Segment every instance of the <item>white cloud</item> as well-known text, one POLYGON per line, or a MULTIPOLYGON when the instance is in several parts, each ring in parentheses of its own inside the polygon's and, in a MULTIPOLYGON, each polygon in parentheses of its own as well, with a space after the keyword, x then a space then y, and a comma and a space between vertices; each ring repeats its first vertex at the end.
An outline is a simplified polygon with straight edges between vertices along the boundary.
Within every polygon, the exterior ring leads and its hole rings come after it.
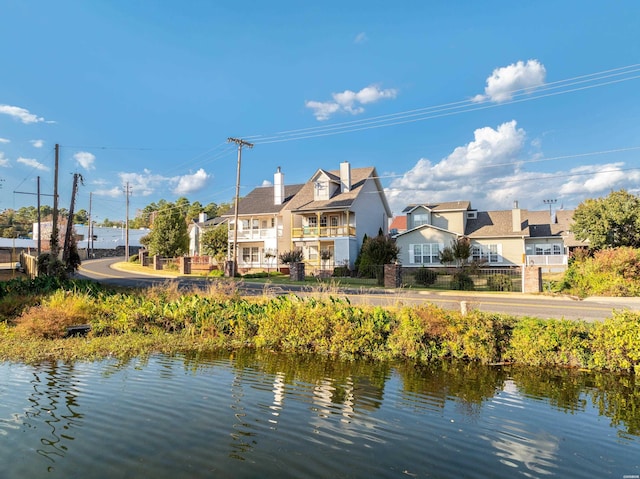
POLYGON ((77 161, 75 162, 86 170, 91 170, 95 169, 94 163, 96 158, 94 154, 87 152, 81 151, 74 154, 73 158, 77 161))
POLYGON ((543 85, 545 81, 546 71, 545 67, 537 60, 529 60, 525 63, 522 61, 503 67, 495 69, 492 74, 486 81, 485 94, 476 95, 472 100, 478 102, 488 100, 499 103, 511 100, 516 91, 521 90, 529 90, 543 85))
POLYGON ((30 144, 31 143, 33 147, 38 148, 42 148, 44 144, 44 141, 40 139, 35 139, 37 140, 30 140, 30 144))
POLYGON ((354 40, 354 43, 359 44, 365 43, 368 39, 368 38, 365 32, 361 32, 357 34, 354 40))
POLYGON ((6 158, 4 152, 0 152, 0 167, 6 167, 4 168, 10 167, 9 161, 10 160, 6 158))
POLYGON ((119 175, 122 185, 126 185, 128 183, 131 190, 132 194, 140 196, 148 196, 154 193, 155 189, 160 186, 168 180, 168 178, 152 173, 149 169, 144 169, 142 173, 119 173, 119 175))
POLYGON ((267 180, 263 180, 262 184, 260 185, 263 187, 268 187, 273 186, 273 183, 271 181, 267 180))
POLYGON ((397 95, 397 89, 380 89, 374 85, 370 85, 357 92, 346 90, 343 92, 332 94, 333 101, 322 102, 314 101, 306 101, 305 106, 313 110, 315 118, 321 121, 329 119, 334 113, 341 112, 349 113, 353 115, 363 113, 364 109, 361 105, 371 104, 379 101, 383 99, 394 99, 397 95))
POLYGON ((43 171, 50 171, 50 168, 47 166, 34 159, 19 157, 16 161, 27 166, 43 171))
POLYGON ((425 158, 418 160, 414 166, 400 177, 392 181, 385 192, 392 209, 397 216, 408 204, 429 203, 447 201, 470 201, 473 208, 481 210, 497 210, 510 209, 516 199, 521 207, 533 210, 543 210, 549 207, 543 203, 545 199, 558 199, 557 207, 574 208, 587 198, 607 195, 610 191, 624 188, 631 192, 640 182, 640 171, 626 167, 624 162, 582 166, 556 171, 535 171, 525 168, 525 161, 539 158, 540 153, 536 151, 523 158, 527 149, 525 132, 513 121, 502 124, 495 129, 488 127, 477 129, 474 133, 474 141, 454 149, 452 153, 435 163, 425 158))
POLYGON ((174 178, 170 181, 178 183, 174 189, 172 193, 179 195, 184 195, 198 191, 205 187, 211 177, 204 169, 200 168, 196 173, 189 175, 185 175, 174 178))
POLYGON ((0 104, 0 113, 9 115, 25 124, 44 122, 46 121, 43 117, 39 117, 36 115, 29 112, 29 110, 20 107, 0 104))
POLYGON ((116 198, 124 195, 124 191, 122 187, 117 186, 109 189, 99 189, 92 192, 96 195, 101 196, 106 196, 114 198, 116 198))
POLYGON ((5 138, 0 138, 0 143, 6 144, 11 142, 10 141, 10 140, 5 138))

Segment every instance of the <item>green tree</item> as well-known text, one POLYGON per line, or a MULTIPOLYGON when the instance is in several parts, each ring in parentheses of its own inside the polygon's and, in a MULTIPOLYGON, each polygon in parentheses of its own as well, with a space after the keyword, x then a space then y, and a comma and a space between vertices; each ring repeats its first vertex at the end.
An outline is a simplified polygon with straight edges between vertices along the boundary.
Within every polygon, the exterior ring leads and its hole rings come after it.
POLYGON ((159 255, 165 257, 174 257, 179 256, 187 252, 189 243, 189 238, 187 230, 187 224, 181 211, 171 203, 166 203, 159 210, 153 224, 152 229, 148 236, 148 248, 151 255, 159 255))
POLYGON ((636 248, 640 247, 640 198, 623 190, 611 192, 606 198, 587 199, 578 206, 574 212, 571 230, 578 240, 588 241, 589 247, 595 249, 612 248, 626 246, 636 248))
POLYGON ((379 233, 377 236, 370 238, 363 242, 360 254, 359 273, 369 276, 375 276, 379 285, 384 284, 384 265, 392 263, 396 261, 400 253, 400 249, 392 239, 379 233))
POLYGON ((83 209, 82 209, 75 213, 74 216, 74 224, 80 224, 87 225, 89 220, 88 217, 89 216, 87 211, 83 209))
POLYGON ((439 259, 442 264, 454 264, 458 267, 461 267, 467 264, 468 260, 471 255, 471 247, 470 240, 465 237, 459 237, 451 241, 450 245, 444 248, 439 254, 439 259))
POLYGON ((212 256, 217 260, 221 260, 226 257, 228 246, 228 228, 226 224, 222 224, 214 227, 205 228, 201 236, 201 243, 203 251, 206 254, 212 256))

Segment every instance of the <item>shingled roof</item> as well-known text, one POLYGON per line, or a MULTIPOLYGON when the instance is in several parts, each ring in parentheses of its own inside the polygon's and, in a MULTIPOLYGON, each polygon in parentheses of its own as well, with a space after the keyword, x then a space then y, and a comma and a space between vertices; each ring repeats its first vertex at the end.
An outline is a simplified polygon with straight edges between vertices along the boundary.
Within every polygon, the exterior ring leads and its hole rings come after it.
POLYGON ((449 211, 468 210, 470 207, 470 201, 454 201, 452 202, 429 203, 423 204, 411 204, 404 208, 402 212, 406 213, 410 212, 419 207, 423 207, 427 208, 432 211, 449 211))
MULTIPOLYGON (((274 202, 274 186, 256 188, 238 201, 238 215, 252 215, 275 214, 286 208, 289 209, 292 198, 304 187, 301 183, 296 185, 285 185, 285 191, 283 203, 277 206, 274 202)), ((233 205, 223 216, 233 216, 235 212, 233 205)))
POLYGON ((556 221, 552 223, 549 211, 529 211, 524 209, 520 210, 521 220, 520 228, 515 232, 513 228, 513 221, 512 210, 489 211, 485 212, 478 211, 476 219, 468 219, 465 234, 470 237, 494 237, 525 236, 529 237, 572 236, 569 230, 573 214, 573 210, 556 210, 556 221))
MULTIPOLYGON (((310 181, 303 185, 297 195, 293 198, 289 207, 294 212, 314 211, 332 209, 349 209, 361 192, 361 190, 367 179, 374 179, 378 184, 378 189, 382 191, 374 166, 364 168, 355 168, 351 169, 351 186, 348 192, 340 192, 336 194, 331 198, 327 200, 314 200, 314 183, 310 181)), ((318 170, 334 181, 340 181, 339 170, 318 170)), ((383 197, 388 213, 390 213, 386 200, 383 197)))

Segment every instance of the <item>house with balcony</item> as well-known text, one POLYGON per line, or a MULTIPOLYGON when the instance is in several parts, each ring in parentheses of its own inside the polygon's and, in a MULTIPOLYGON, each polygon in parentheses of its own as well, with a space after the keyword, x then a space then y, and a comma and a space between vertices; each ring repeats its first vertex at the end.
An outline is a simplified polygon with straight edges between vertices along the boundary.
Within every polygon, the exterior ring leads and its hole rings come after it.
POLYGON ((445 266, 439 262, 439 253, 455 239, 461 237, 470 238, 472 251, 471 260, 481 261, 488 266, 499 267, 508 267, 526 265, 537 265, 550 269, 566 269, 570 249, 587 245, 576 240, 570 229, 573 211, 568 210, 546 211, 531 211, 520 209, 516 201, 511 210, 488 211, 473 210, 469 201, 460 201, 415 205, 410 205, 403 211, 407 218, 407 231, 396 235, 396 243, 400 248, 400 263, 406 267, 416 267, 423 266, 434 267, 445 266))
POLYGON ((387 234, 391 211, 377 173, 375 167, 351 168, 349 162, 342 162, 338 170, 330 170, 318 169, 292 200, 289 206, 291 247, 302 250, 305 263, 314 270, 328 270, 336 266, 346 266, 353 268, 365 235, 369 237, 376 236, 380 232, 387 234))
MULTIPOLYGON (((374 167, 352 168, 348 162, 342 162, 338 170, 318 169, 305 184, 285 185, 283 173, 279 167, 274 175, 273 186, 256 188, 240 200, 238 206, 237 257, 239 270, 278 268, 278 258, 282 252, 297 249, 302 251, 305 264, 311 273, 321 270, 329 270, 336 265, 353 266, 365 235, 374 236, 382 230, 385 235, 391 212, 376 171, 374 167)), ((232 250, 235 236, 234 229, 234 208, 222 215, 229 220, 229 250, 232 250)))
POLYGON ((238 270, 242 272, 258 269, 277 269, 279 254, 290 249, 290 215, 286 213, 290 206, 291 201, 302 188, 304 184, 284 185, 284 175, 279 166, 274 176, 273 186, 257 187, 238 201, 238 216, 237 235, 235 231, 235 208, 233 207, 222 216, 228 223, 229 252, 233 252, 234 242, 237 238, 237 254, 238 270))

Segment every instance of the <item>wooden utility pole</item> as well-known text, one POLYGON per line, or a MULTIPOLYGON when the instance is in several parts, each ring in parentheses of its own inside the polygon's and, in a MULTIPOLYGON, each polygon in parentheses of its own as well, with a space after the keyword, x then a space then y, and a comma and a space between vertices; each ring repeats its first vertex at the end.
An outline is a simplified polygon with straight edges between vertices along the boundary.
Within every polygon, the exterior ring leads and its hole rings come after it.
POLYGON ((40 197, 40 175, 37 178, 37 219, 38 229, 37 252, 37 257, 39 257, 41 253, 41 238, 42 234, 41 221, 41 213, 40 208, 41 210, 40 197))
POLYGON ((249 148, 253 148, 253 144, 241 139, 229 137, 228 142, 236 143, 238 148, 237 163, 236 190, 234 205, 234 235, 232 261, 229 270, 229 276, 235 277, 237 270, 237 254, 238 220, 238 205, 239 201, 240 179, 242 149, 244 145, 249 148))
POLYGON ((129 182, 126 182, 125 192, 126 200, 126 209, 125 232, 125 262, 129 262, 129 199, 130 191, 129 182))
POLYGON ((68 269, 69 265, 71 248, 71 238, 73 227, 73 221, 75 202, 75 198, 77 193, 78 185, 78 180, 83 181, 83 179, 81 175, 75 172, 73 182, 72 193, 66 229, 64 245, 63 250, 63 261, 68 269))
POLYGON ((59 144, 55 143, 54 181, 53 204, 53 210, 52 229, 50 242, 51 248, 51 253, 54 258, 58 257, 59 250, 58 227, 58 176, 59 154, 59 144))

